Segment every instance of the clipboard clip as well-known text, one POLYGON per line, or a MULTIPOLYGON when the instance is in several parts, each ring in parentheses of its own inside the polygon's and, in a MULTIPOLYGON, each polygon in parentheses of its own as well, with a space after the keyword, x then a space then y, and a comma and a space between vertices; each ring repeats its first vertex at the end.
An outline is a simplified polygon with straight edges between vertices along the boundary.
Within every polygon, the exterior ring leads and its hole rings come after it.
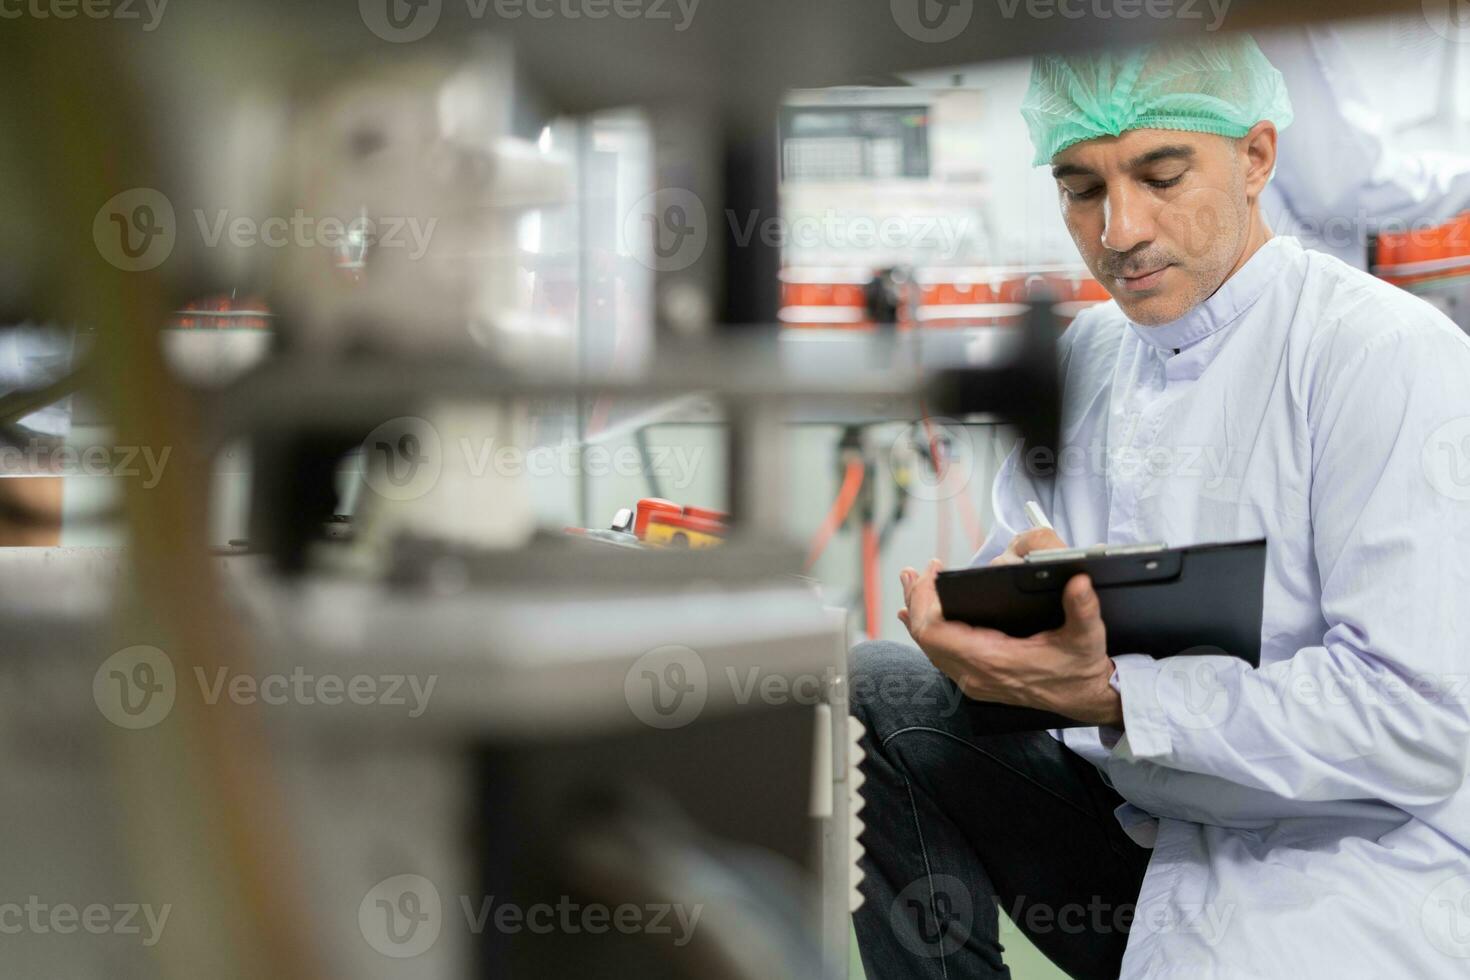
POLYGON ((1029 553, 1022 558, 1025 563, 1036 563, 1134 555, 1142 555, 1167 550, 1167 545, 1162 542, 1149 542, 1151 543, 1102 545, 1080 548, 1041 549, 1029 553))
POLYGON ((1042 559, 1011 566, 1017 573, 1017 588, 1023 592, 1049 592, 1061 589, 1074 574, 1087 571, 1097 589, 1172 581, 1180 576, 1183 559, 1181 553, 1156 544, 1135 544, 1076 549, 1054 549, 1042 559), (1110 559, 1102 562, 1091 562, 1096 558, 1110 559))

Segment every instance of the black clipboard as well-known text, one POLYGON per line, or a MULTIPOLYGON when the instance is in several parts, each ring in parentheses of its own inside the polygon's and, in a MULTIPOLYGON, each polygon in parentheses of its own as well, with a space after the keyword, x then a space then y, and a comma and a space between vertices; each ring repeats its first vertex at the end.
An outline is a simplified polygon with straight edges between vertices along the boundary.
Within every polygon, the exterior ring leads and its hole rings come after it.
MULTIPOLYGON (((1227 654, 1259 666, 1266 546, 1265 539, 1174 548, 1125 548, 1099 554, 939 572, 936 589, 946 619, 1000 630, 1012 636, 1027 636, 1064 625, 1061 591, 1074 575, 1085 572, 1091 577, 1101 605, 1109 655, 1144 653, 1159 659, 1182 654, 1227 654)), ((987 703, 981 734, 1088 726, 1062 716, 1035 709, 987 703)))

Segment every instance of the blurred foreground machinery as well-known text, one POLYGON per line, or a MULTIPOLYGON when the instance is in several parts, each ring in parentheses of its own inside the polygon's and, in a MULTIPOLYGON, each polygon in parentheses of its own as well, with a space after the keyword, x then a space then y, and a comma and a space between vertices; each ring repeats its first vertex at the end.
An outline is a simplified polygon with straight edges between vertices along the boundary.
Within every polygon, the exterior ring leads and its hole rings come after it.
MULTIPOLYGON (((441 43, 407 45, 354 21, 344 56, 342 23, 314 10, 202 3, 178 14, 164 35, 118 40, 117 24, 44 25, 10 63, 18 76, 3 117, 35 134, 33 161, 5 158, 7 203, 34 185, 12 212, 0 306, 16 318, 84 324, 97 338, 80 384, 127 440, 171 446, 174 460, 156 488, 129 490, 127 550, 0 550, 0 772, 18 799, 0 836, 0 900, 130 915, 153 931, 52 929, 49 911, 5 946, 16 975, 147 977, 489 976, 808 977, 846 975, 856 829, 855 746, 844 689, 848 626, 799 577, 802 553, 784 537, 784 419, 805 409, 903 417, 921 392, 937 412, 1004 414, 1037 443, 1056 438, 1055 326, 1045 303, 1031 305, 993 363, 935 371, 877 303, 878 355, 796 365, 776 345, 779 255, 760 241, 738 246, 720 220, 690 262, 648 262, 659 349, 643 371, 613 375, 578 368, 564 338, 522 311, 515 244, 522 214, 580 198, 573 166, 534 139, 552 117, 641 104, 652 126, 651 227, 693 199, 708 213, 776 213, 773 115, 787 75, 734 84, 728 68, 746 57, 744 11, 713 13, 687 46, 659 62, 638 24, 508 24, 509 44, 462 37, 446 6, 441 43), (511 475, 474 471, 464 444, 523 445, 530 402, 599 396, 653 399, 704 391, 725 408, 729 536, 719 549, 640 551, 538 532, 524 485, 511 475), (272 314, 273 350, 257 369, 211 392, 187 389, 164 370, 158 332, 195 297, 260 296, 272 314), (251 451, 249 554, 212 555, 206 546, 211 455, 240 442, 251 451), (341 232, 262 249, 195 235, 195 215, 306 215, 341 232), (344 457, 362 462, 351 539, 332 541, 344 457), (155 229, 172 212, 168 254, 148 265, 150 243, 112 233, 155 229), (640 58, 692 81, 678 92, 635 70, 640 58)), ((856 44, 856 54, 936 55, 902 34, 895 47, 856 44)), ((831 53, 790 63, 839 71, 831 53)))

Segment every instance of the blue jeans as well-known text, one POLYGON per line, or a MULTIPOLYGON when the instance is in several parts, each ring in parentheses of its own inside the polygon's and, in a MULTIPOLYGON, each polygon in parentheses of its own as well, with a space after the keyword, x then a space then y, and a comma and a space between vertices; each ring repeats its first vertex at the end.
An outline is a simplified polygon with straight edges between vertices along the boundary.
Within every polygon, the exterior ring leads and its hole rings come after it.
POLYGON ((913 646, 874 640, 852 650, 849 692, 853 713, 864 724, 863 905, 853 918, 868 980, 927 978, 1010 978, 998 937, 998 904, 1056 965, 1074 978, 1117 977, 1149 852, 1124 835, 1112 812, 1122 801, 1091 765, 1045 732, 995 735, 984 704, 967 699, 913 646))

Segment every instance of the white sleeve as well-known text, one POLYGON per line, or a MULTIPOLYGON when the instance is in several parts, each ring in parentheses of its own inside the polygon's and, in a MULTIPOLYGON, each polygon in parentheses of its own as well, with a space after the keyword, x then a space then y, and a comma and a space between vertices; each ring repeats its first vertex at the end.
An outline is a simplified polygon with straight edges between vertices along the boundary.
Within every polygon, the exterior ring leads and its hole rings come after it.
POLYGON ((1301 648, 1291 658, 1254 670, 1233 657, 1205 656, 1156 661, 1142 656, 1115 657, 1128 751, 1135 757, 1168 768, 1212 776, 1293 800, 1381 800, 1406 809, 1438 803, 1460 788, 1470 768, 1470 657, 1463 623, 1470 559, 1470 349, 1463 336, 1448 329, 1405 334, 1386 325, 1382 334, 1307 397, 1312 458, 1311 521, 1326 632, 1320 644, 1301 648))

